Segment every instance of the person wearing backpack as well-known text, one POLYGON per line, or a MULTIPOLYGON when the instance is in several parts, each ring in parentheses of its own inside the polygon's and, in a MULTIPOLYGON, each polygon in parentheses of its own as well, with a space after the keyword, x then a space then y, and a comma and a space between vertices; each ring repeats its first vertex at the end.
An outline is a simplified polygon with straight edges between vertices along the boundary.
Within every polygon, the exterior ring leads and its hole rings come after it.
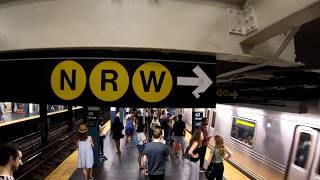
POLYGON ((199 180, 199 173, 200 165, 199 165, 201 149, 202 142, 204 138, 203 134, 201 130, 197 129, 190 140, 189 147, 186 149, 188 149, 188 153, 187 151, 189 157, 190 163, 189 180, 199 180))
POLYGON ((224 146, 223 138, 221 136, 217 135, 213 138, 215 138, 215 145, 213 149, 211 151, 209 160, 210 163, 206 171, 206 175, 207 179, 212 180, 216 179, 217 180, 222 180, 223 178, 224 167, 223 162, 226 159, 230 159, 232 155, 231 151, 224 146))
POLYGON ((143 153, 145 146, 146 142, 147 144, 147 139, 145 133, 145 125, 143 124, 139 124, 137 128, 137 133, 135 138, 134 139, 135 145, 136 145, 139 152, 138 160, 139 168, 139 169, 143 169, 143 167, 141 163, 141 158, 142 160, 143 153))

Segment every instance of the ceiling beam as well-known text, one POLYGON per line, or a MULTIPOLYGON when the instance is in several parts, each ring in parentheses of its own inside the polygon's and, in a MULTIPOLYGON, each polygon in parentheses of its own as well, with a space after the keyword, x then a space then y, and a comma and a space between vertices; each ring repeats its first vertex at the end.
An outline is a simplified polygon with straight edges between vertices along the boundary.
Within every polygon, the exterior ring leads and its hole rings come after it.
POLYGON ((258 29, 256 32, 252 33, 245 39, 241 43, 241 45, 246 52, 250 52, 253 47, 281 33, 287 32, 290 29, 298 27, 305 23, 306 23, 320 17, 320 0, 315 0, 303 1, 283 0, 279 1, 279 0, 260 0, 255 2, 254 6, 258 25, 258 29))

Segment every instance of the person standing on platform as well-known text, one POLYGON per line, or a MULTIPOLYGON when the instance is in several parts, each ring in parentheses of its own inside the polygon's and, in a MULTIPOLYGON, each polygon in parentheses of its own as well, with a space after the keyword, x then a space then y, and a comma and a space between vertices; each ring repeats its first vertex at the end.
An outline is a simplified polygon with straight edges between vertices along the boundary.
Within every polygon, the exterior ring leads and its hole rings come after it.
POLYGON ((130 115, 132 116, 128 116, 127 120, 126 118, 125 131, 126 137, 125 142, 125 146, 127 146, 130 140, 131 142, 131 146, 133 146, 132 141, 132 139, 134 132, 135 125, 134 120, 134 115, 130 115))
MULTIPOLYGON (((182 114, 179 114, 178 116, 178 120, 174 123, 173 127, 174 139, 174 145, 172 146, 176 147, 178 143, 179 145, 180 143, 181 152, 182 150, 182 155, 184 154, 184 150, 185 144, 184 137, 186 133, 186 127, 185 123, 182 119, 182 114)), ((177 155, 176 157, 178 157, 177 155)), ((182 157, 183 159, 183 156, 182 157)))
POLYGON ((10 144, 4 144, 0 145, 0 180, 14 180, 13 173, 13 172, 18 170, 19 167, 22 163, 22 159, 21 161, 22 156, 22 152, 19 150, 14 146, 10 144))
POLYGON ((114 140, 116 145, 117 153, 121 153, 120 148, 120 139, 124 137, 122 133, 122 131, 124 128, 123 124, 120 121, 120 119, 117 115, 114 119, 114 121, 111 126, 111 133, 112 137, 114 140))
POLYGON ((189 148, 188 152, 187 152, 190 158, 190 169, 189 180, 199 180, 199 164, 200 156, 202 141, 204 139, 203 134, 201 131, 202 130, 197 129, 194 133, 190 141, 189 148))
POLYGON ((77 145, 78 149, 78 168, 82 168, 82 172, 85 180, 88 180, 88 176, 90 180, 93 180, 92 172, 92 168, 94 163, 93 148, 94 146, 93 141, 91 136, 88 136, 88 129, 85 124, 80 124, 78 131, 77 145))
POLYGON ((139 124, 137 128, 137 132, 136 137, 138 142, 137 147, 137 148, 139 152, 138 160, 139 168, 139 169, 143 169, 143 165, 142 165, 141 161, 143 154, 143 153, 145 146, 146 142, 147 144, 147 139, 145 133, 145 125, 143 124, 139 124))
POLYGON ((163 109, 162 108, 161 113, 159 120, 160 119, 161 128, 163 129, 164 133, 163 137, 167 144, 169 144, 170 128, 169 123, 169 119, 167 115, 166 116, 166 111, 167 110, 163 109))
POLYGON ((207 147, 208 146, 208 142, 212 136, 208 136, 207 126, 208 124, 208 119, 205 117, 202 118, 201 126, 200 128, 203 134, 204 138, 202 142, 201 150, 200 155, 200 172, 204 172, 205 170, 203 166, 204 165, 204 161, 207 147))
POLYGON ((100 123, 99 126, 99 139, 100 145, 101 159, 103 160, 107 160, 107 158, 104 154, 104 140, 106 136, 105 135, 103 132, 103 129, 106 127, 107 123, 105 123, 102 127, 100 123))
POLYGON ((149 176, 150 180, 163 180, 165 176, 165 174, 166 160, 170 158, 169 157, 170 150, 168 145, 161 143, 162 130, 160 128, 156 128, 155 130, 154 128, 153 138, 153 142, 149 143, 146 145, 143 153, 144 155, 143 162, 145 169, 145 175, 149 176))
POLYGON ((213 164, 212 170, 213 168, 214 170, 213 176, 208 179, 210 180, 223 180, 223 176, 224 168, 223 161, 226 159, 230 159, 232 155, 231 151, 227 148, 225 147, 224 142, 222 137, 218 135, 217 135, 213 138, 215 138, 215 145, 213 149, 211 151, 209 161, 210 163, 214 163, 213 164))

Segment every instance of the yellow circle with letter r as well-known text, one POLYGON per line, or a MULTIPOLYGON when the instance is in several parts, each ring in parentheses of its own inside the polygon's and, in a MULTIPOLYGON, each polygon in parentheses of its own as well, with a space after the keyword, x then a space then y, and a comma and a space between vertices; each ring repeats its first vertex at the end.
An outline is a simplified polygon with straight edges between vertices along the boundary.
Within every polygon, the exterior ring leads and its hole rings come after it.
POLYGON ((118 100, 119 99, 125 94, 128 88, 129 84, 129 77, 128 73, 124 67, 119 63, 114 61, 105 61, 96 65, 92 71, 90 77, 89 81, 90 87, 94 95, 101 100, 109 102, 118 100))
POLYGON ((64 100, 72 100, 80 96, 84 90, 86 85, 86 75, 84 70, 80 64, 74 61, 70 60, 67 60, 62 62, 57 65, 56 66, 52 72, 51 77, 51 86, 55 94, 60 98, 64 100))
POLYGON ((147 102, 158 102, 164 99, 168 96, 171 91, 173 83, 172 76, 169 70, 163 65, 159 63, 155 62, 149 62, 142 65, 135 71, 132 82, 133 88, 137 96, 141 99, 147 102))

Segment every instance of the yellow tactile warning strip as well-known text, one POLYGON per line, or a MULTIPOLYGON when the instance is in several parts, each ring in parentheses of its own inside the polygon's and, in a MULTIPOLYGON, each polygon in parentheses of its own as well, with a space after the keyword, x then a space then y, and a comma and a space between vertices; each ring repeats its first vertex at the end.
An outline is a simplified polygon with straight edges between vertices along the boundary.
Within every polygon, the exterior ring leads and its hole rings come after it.
MULTIPOLYGON (((74 171, 76 171, 77 167, 77 160, 78 152, 77 150, 74 152, 57 167, 45 180, 48 180, 69 179, 74 171)), ((111 125, 111 121, 107 121, 106 125, 103 130, 104 134, 105 133, 110 129, 111 125)))
MULTIPOLYGON (((228 180, 249 180, 249 178, 236 169, 231 165, 228 162, 224 161, 224 177, 228 180)), ((205 159, 207 161, 209 160, 211 149, 212 148, 208 147, 206 152, 205 159)), ((192 136, 189 131, 188 133, 187 131, 185 138, 186 141, 189 142, 192 136)))

